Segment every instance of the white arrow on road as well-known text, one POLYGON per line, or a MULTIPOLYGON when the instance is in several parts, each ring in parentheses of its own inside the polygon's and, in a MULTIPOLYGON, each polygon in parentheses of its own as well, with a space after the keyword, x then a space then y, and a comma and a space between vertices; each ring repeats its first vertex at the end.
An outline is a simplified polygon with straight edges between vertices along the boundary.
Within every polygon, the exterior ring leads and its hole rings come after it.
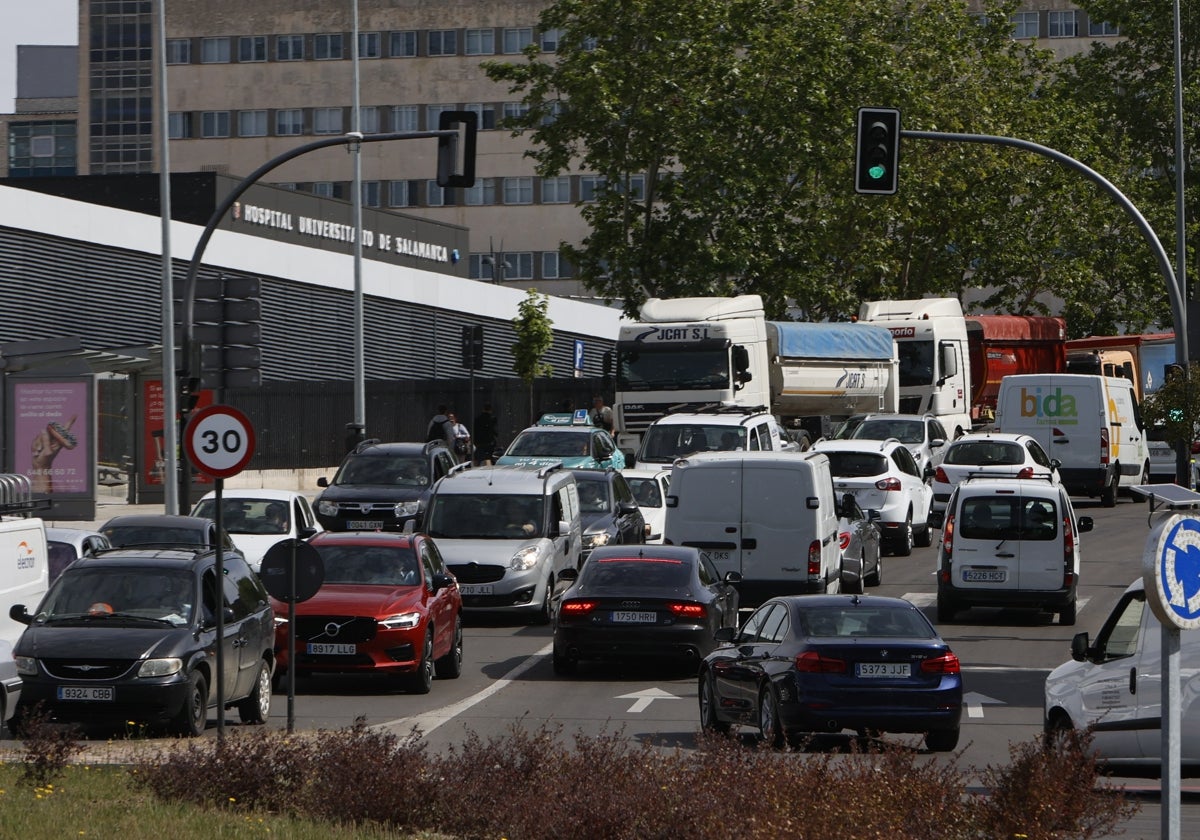
POLYGON ((983 705, 1007 705, 1004 702, 976 692, 970 692, 964 695, 963 701, 967 708, 969 718, 981 718, 984 716, 983 705))
POLYGON ((639 713, 643 711, 655 700, 662 699, 677 700, 681 698, 657 688, 652 688, 619 696, 615 699, 633 699, 635 701, 628 710, 628 713, 639 713))

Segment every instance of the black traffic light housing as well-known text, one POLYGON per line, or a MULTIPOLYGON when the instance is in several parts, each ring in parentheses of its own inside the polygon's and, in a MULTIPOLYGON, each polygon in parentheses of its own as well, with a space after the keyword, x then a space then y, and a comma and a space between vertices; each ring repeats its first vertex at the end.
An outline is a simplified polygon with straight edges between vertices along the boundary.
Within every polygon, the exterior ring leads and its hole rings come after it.
POLYGON ((896 194, 898 185, 898 166, 900 131, 900 113, 897 108, 859 108, 856 141, 855 172, 855 192, 862 194, 896 194))
POLYGON ((478 121, 478 114, 473 111, 444 111, 439 114, 438 131, 457 130, 457 135, 438 136, 437 184, 444 188, 469 188, 474 186, 478 121))

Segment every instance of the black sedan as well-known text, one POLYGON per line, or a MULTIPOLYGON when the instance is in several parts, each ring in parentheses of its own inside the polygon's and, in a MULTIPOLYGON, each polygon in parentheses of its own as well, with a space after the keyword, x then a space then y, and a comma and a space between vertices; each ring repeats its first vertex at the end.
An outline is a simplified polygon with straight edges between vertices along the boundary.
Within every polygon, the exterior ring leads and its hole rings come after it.
POLYGON ((723 628, 732 632, 737 625, 738 596, 734 584, 741 580, 738 572, 727 572, 722 579, 716 568, 692 547, 640 545, 597 547, 581 571, 563 570, 559 579, 573 582, 563 594, 555 614, 553 664, 556 674, 572 673, 580 660, 620 661, 635 658, 664 658, 696 663, 716 647, 715 635, 723 628))
POLYGON ((644 517, 623 474, 615 469, 572 469, 577 482, 583 531, 582 540, 581 564, 589 557, 593 549, 607 545, 644 543, 646 538, 644 517))
POLYGON ((850 595, 809 595, 773 598, 753 612, 738 631, 729 627, 718 631, 718 641, 729 643, 713 652, 702 662, 698 686, 700 719, 703 729, 726 733, 734 724, 755 727, 772 746, 802 743, 805 734, 854 730, 861 736, 886 732, 924 734, 926 746, 933 752, 952 751, 958 744, 963 694, 959 660, 925 616, 905 599, 850 595))

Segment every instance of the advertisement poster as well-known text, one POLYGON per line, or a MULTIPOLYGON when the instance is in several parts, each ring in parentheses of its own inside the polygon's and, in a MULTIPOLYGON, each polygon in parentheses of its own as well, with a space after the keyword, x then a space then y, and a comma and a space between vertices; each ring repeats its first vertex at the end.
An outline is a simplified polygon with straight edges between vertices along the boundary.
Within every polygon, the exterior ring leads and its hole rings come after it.
MULTIPOLYGON (((163 484, 165 468, 164 437, 164 400, 161 380, 146 380, 143 385, 144 431, 142 446, 142 481, 144 486, 159 486, 163 484)), ((213 403, 213 392, 209 390, 202 390, 195 410, 203 408, 213 403)), ((193 481, 197 483, 212 483, 212 478, 196 472, 193 476, 193 481)))
POLYGON ((89 398, 90 383, 86 380, 21 381, 13 385, 14 449, 14 470, 30 477, 33 496, 40 496, 91 493, 90 475, 93 463, 89 398))

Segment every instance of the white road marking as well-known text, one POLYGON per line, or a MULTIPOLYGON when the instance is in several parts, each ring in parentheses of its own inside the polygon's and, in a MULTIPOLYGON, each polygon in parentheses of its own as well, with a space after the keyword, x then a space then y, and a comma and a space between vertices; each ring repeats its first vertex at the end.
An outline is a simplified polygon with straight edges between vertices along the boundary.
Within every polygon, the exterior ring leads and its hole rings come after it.
MULTIPOLYGON (((919 608, 935 606, 937 598, 936 593, 922 592, 913 592, 911 593, 905 593, 902 597, 910 602, 919 608)), ((1077 613, 1083 610, 1091 597, 1079 597, 1077 600, 1077 613)))
POLYGON ((615 699, 634 699, 635 701, 628 710, 628 713, 639 713, 643 711, 655 700, 663 699, 676 700, 682 699, 658 688, 651 688, 640 691, 621 695, 615 699))
POLYGON ((964 695, 963 702, 967 707, 968 718, 981 718, 984 716, 983 705, 1007 705, 1004 702, 976 692, 970 692, 964 695))

